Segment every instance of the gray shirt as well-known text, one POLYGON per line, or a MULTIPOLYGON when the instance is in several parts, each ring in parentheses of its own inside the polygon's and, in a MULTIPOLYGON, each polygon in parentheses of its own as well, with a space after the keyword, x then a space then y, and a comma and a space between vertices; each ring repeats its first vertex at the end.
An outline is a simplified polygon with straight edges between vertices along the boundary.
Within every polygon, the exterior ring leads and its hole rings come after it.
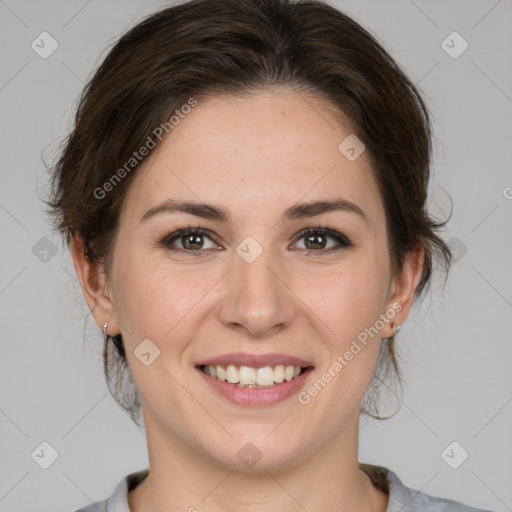
MULTIPOLYGON (((393 471, 383 467, 365 464, 360 464, 361 469, 367 473, 376 487, 389 493, 389 502, 386 512, 424 512, 429 511, 434 512, 493 512, 487 510, 479 509, 448 499, 434 497, 419 491, 406 487, 393 471)), ((127 497, 128 491, 136 487, 148 474, 148 469, 126 475, 118 484, 109 499, 94 503, 75 512, 130 512, 127 497)))

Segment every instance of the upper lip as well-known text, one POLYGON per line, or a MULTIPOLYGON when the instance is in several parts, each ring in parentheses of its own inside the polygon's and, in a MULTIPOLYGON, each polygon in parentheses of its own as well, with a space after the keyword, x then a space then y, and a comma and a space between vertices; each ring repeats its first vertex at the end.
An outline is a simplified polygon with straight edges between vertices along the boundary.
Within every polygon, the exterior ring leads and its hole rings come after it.
POLYGON ((259 355, 253 355, 246 353, 232 353, 218 356, 197 363, 197 366, 201 366, 205 365, 212 366, 226 366, 230 364, 237 366, 247 366, 257 368, 268 366, 274 366, 278 365, 304 367, 313 366, 310 362, 304 360, 297 357, 279 353, 259 355))

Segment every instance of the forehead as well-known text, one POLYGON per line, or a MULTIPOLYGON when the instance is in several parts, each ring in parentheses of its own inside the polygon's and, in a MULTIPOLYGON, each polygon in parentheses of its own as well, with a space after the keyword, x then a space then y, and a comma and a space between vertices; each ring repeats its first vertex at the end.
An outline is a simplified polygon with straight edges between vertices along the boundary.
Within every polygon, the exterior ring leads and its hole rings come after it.
POLYGON ((190 199, 221 205, 240 218, 248 219, 272 210, 287 207, 296 202, 341 197, 362 207, 371 220, 383 215, 382 205, 368 155, 364 152, 352 162, 338 147, 352 133, 350 127, 340 124, 338 111, 326 100, 287 89, 279 89, 247 96, 219 96, 198 100, 197 105, 187 115, 183 115, 170 134, 159 143, 134 176, 123 205, 124 214, 140 217, 148 208, 169 198, 190 199))

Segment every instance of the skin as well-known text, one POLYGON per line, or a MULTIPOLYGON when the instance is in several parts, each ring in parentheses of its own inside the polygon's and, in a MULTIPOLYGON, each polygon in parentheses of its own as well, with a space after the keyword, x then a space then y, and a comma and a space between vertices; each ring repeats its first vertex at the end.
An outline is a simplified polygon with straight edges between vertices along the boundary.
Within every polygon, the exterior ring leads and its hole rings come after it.
MULTIPOLYGON (((133 178, 122 206, 118 233, 114 243, 112 271, 108 279, 102 267, 85 259, 80 238, 75 238, 71 246, 74 264, 87 301, 100 330, 108 319, 108 334, 122 334, 131 371, 142 398, 150 465, 150 476, 128 495, 132 512, 196 509, 200 511, 310 511, 386 511, 388 495, 376 489, 358 466, 359 407, 376 365, 380 342, 394 333, 393 321, 403 324, 411 307, 422 264, 422 248, 408 256, 401 275, 391 275, 383 204, 366 153, 350 162, 337 147, 352 132, 334 121, 334 108, 329 102, 282 87, 246 97, 217 97, 202 100, 153 151, 133 178), (403 309, 305 406, 298 402, 297 393, 276 405, 259 407, 236 406, 210 389, 193 367, 202 359, 242 350, 252 354, 283 353, 306 359, 315 367, 303 389, 307 389, 348 349, 355 338, 398 302, 403 309), (168 198, 206 202, 229 210, 232 222, 202 219, 187 213, 164 213, 140 222, 145 211, 168 198), (296 203, 336 198, 349 200, 363 210, 369 223, 353 212, 335 211, 308 218, 279 222, 285 210, 296 203), (213 234, 202 238, 201 254, 179 253, 159 243, 166 234, 198 225, 213 234), (326 237, 324 249, 313 245, 314 254, 306 253, 306 236, 295 242, 294 235, 304 229, 324 225, 346 236, 355 246, 326 253, 337 241, 326 237), (236 253, 236 247, 249 235, 263 247, 263 253, 250 265, 236 253), (160 356, 147 367, 134 356, 135 348, 147 337, 160 349, 160 356), (249 441, 257 446, 263 457, 249 470, 236 454, 249 441)), ((172 244, 183 249, 183 237, 172 244)))

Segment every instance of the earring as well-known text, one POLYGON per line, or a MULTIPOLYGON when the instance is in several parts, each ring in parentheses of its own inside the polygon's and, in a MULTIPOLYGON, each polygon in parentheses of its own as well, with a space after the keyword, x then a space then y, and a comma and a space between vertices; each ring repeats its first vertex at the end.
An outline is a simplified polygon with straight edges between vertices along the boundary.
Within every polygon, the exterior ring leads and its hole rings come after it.
POLYGON ((104 324, 103 329, 103 333, 105 345, 105 347, 108 342, 108 336, 106 332, 107 327, 108 325, 108 321, 104 324))
POLYGON ((396 323, 396 328, 393 335, 396 335, 399 331, 401 328, 400 324, 397 322, 395 322, 391 325, 395 325, 396 323))

